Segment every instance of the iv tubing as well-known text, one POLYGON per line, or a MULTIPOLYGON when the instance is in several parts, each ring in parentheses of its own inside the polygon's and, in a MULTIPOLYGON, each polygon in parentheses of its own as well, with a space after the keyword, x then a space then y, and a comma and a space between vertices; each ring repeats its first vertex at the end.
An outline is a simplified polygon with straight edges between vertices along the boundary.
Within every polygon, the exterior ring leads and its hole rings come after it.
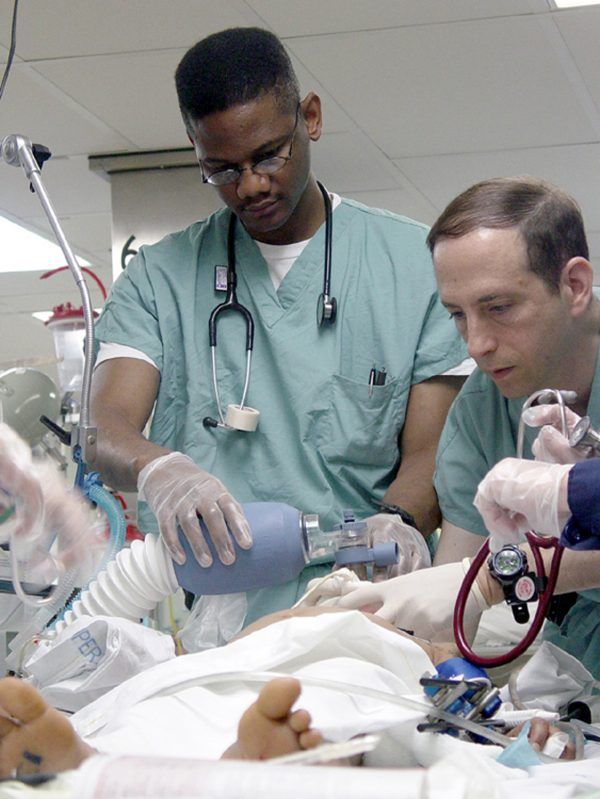
POLYGON ((126 525, 124 514, 120 505, 104 487, 97 483, 92 482, 85 487, 86 493, 90 500, 105 512, 109 523, 110 534, 108 543, 102 559, 96 571, 87 584, 67 606, 63 607, 57 619, 51 626, 53 627, 62 620, 81 596, 93 583, 115 558, 124 545, 125 541, 126 525))
MULTIPOLYGON (((334 680, 302 675, 300 682, 305 685, 335 690, 345 694, 354 693, 410 708, 421 712, 425 715, 431 714, 453 726, 462 728, 474 734, 485 738, 500 746, 505 747, 513 743, 515 739, 467 719, 447 712, 423 702, 365 686, 339 682, 334 680)), ((239 672, 226 672, 190 678, 174 687, 155 692, 151 697, 167 696, 176 691, 191 687, 223 682, 240 682, 264 684, 278 677, 289 677, 289 674, 274 672, 239 672)))

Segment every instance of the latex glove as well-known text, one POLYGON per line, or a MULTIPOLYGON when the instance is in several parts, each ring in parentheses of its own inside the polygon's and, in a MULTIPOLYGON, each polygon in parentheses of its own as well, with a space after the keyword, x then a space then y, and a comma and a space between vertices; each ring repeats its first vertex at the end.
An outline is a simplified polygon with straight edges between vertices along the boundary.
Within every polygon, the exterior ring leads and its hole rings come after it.
POLYGON ((347 568, 339 568, 321 577, 310 580, 307 585, 305 592, 296 602, 291 609, 319 606, 324 603, 327 607, 328 599, 340 597, 343 592, 343 588, 344 583, 363 584, 355 572, 347 568))
POLYGON ((43 533, 42 521, 43 517, 43 502, 42 487, 37 476, 33 474, 33 461, 30 448, 17 434, 13 429, 4 423, 0 423, 0 488, 4 495, 2 502, 2 511, 7 513, 12 506, 16 509, 4 524, 0 525, 0 542, 7 543, 13 535, 17 545, 24 544, 27 538, 31 544, 40 538, 43 533))
MULTIPOLYGON (((523 414, 523 420, 529 427, 542 427, 532 446, 532 451, 536 460, 552 463, 575 463, 586 459, 590 453, 589 448, 578 450, 570 447, 568 439, 562 435, 562 426, 560 408, 557 404, 548 404, 528 408, 523 414)), ((567 428, 569 435, 581 417, 569 409, 565 408, 567 428)))
POLYGON ((146 501, 157 519, 160 531, 174 561, 181 565, 186 561, 185 553, 179 542, 177 524, 181 527, 199 564, 205 567, 212 565, 213 559, 199 523, 198 516, 204 521, 219 558, 224 564, 229 565, 236 560, 230 533, 241 548, 248 549, 252 546, 251 532, 241 506, 229 493, 221 481, 196 465, 192 459, 180 452, 174 452, 151 461, 140 471, 137 482, 140 498, 146 501))
POLYGON ((567 493, 568 474, 573 464, 552 464, 507 457, 494 466, 479 485, 474 504, 479 511, 490 534, 489 546, 492 553, 500 550, 504 545, 517 543, 525 531, 532 530, 547 535, 559 536, 570 516, 567 493))
POLYGON ((11 545, 20 561, 29 561, 29 574, 36 572, 42 583, 44 571, 48 571, 50 582, 56 575, 56 569, 47 551, 50 542, 55 536, 57 544, 54 553, 62 569, 70 569, 76 565, 80 566, 82 574, 90 570, 93 559, 104 545, 100 536, 103 527, 79 493, 69 489, 52 462, 32 458, 30 447, 7 424, 0 424, 0 482, 6 506, 14 505, 15 511, 0 528, 0 541, 11 545))
MULTIPOLYGON (((412 631, 418 637, 431 641, 454 641, 453 626, 454 605, 460 588, 469 567, 469 559, 421 570, 375 584, 362 581, 358 583, 347 582, 341 583, 340 594, 320 603, 321 605, 349 609, 377 609, 375 614, 402 629, 412 631)), ((481 614, 489 605, 475 581, 472 587, 466 605, 464 619, 465 634, 470 641, 474 637, 481 614)), ((324 583, 322 590, 324 595, 328 584, 324 583)))
POLYGON ((384 513, 379 513, 365 519, 368 527, 370 545, 391 542, 397 543, 399 552, 399 562, 393 566, 374 569, 374 581, 376 582, 431 566, 431 557, 425 540, 421 533, 412 526, 404 522, 399 515, 384 513))

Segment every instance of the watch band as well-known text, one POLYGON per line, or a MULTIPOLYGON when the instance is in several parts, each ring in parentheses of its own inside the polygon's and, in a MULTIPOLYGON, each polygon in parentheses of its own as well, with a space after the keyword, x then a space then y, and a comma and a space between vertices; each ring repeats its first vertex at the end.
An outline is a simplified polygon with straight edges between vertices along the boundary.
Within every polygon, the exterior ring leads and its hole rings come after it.
POLYGON ((379 502, 379 512, 396 515, 400 516, 403 522, 417 529, 418 528, 413 515, 397 504, 392 504, 384 502, 379 502))
POLYGON ((517 547, 507 544, 501 551, 490 556, 487 563, 490 575, 501 585, 506 603, 510 606, 516 622, 522 624, 528 622, 530 617, 527 603, 537 600, 539 592, 543 587, 534 572, 528 570, 528 562, 525 553, 517 547), (518 570, 513 575, 503 575, 495 569, 495 558, 505 550, 518 553, 521 560, 518 570))

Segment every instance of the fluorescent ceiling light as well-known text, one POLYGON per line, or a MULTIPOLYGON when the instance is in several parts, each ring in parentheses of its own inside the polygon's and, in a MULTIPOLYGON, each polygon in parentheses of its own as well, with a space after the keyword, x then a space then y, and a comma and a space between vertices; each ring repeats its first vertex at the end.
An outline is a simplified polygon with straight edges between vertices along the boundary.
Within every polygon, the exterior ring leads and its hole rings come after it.
POLYGON ((600 4, 600 0, 553 0, 556 7, 559 8, 567 8, 579 6, 584 6, 595 5, 600 4))
MULTIPOLYGON (((0 248, 0 273, 35 271, 45 271, 66 265, 66 259, 58 245, 0 216, 0 240, 3 244, 0 248)), ((89 266, 89 262, 78 257, 78 261, 81 266, 89 266)))

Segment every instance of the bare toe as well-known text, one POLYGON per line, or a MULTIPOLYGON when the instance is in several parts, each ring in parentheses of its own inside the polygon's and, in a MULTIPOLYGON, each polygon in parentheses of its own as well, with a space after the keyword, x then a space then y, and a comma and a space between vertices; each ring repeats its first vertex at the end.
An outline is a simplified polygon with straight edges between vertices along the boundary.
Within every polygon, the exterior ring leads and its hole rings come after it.
POLYGON ((308 711, 301 709, 294 712, 289 716, 288 723, 291 729, 298 734, 302 733, 309 729, 311 722, 311 717, 308 711))
POLYGON ((258 711, 268 718, 275 720, 283 719, 287 717, 290 712, 293 705, 300 695, 301 691, 301 686, 299 681, 294 678, 291 677, 287 678, 277 678, 266 684, 262 689, 257 699, 256 704, 258 711))
POLYGON ((323 743, 323 736, 317 729, 309 729, 300 734, 298 739, 301 749, 311 749, 316 747, 323 743))
POLYGON ((59 771, 74 768, 93 751, 76 734, 70 723, 64 715, 48 705, 35 688, 19 679, 6 678, 0 680, 0 712, 4 713, 0 726, 0 776, 10 776, 15 770, 20 774, 28 774, 43 771, 59 771))

